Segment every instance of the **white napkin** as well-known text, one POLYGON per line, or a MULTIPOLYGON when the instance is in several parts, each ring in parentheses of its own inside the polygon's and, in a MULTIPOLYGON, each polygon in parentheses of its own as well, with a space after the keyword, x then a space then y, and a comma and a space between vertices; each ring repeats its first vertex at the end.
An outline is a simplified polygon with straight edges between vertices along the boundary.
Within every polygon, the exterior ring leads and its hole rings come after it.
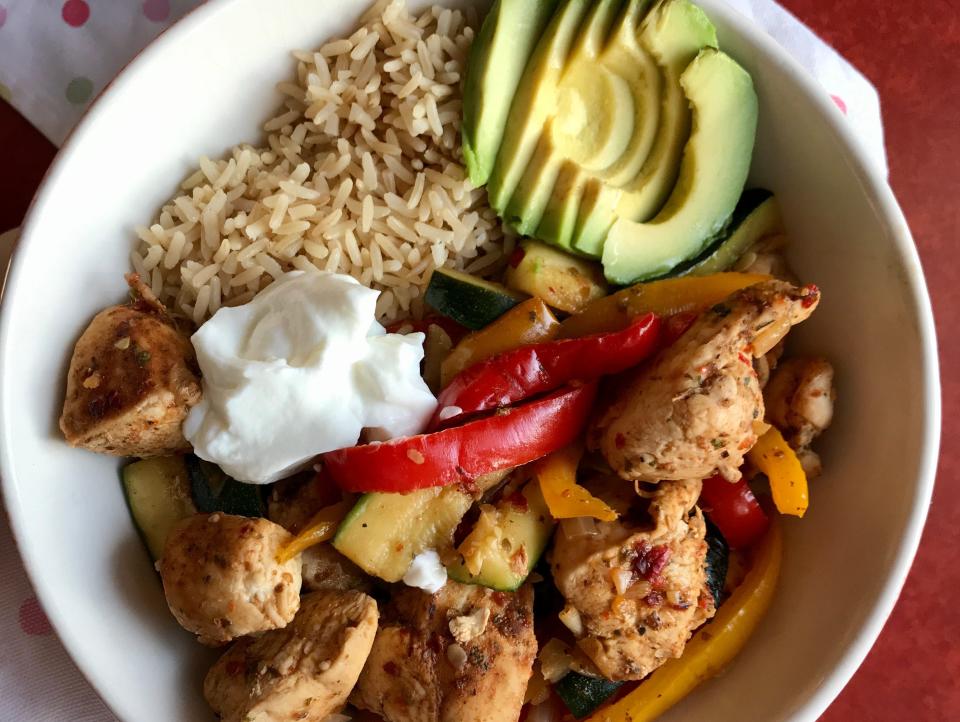
MULTIPOLYGON (((87 2, 83 0, 0 0, 0 98, 6 99, 55 144, 60 145, 94 97, 137 52, 167 26, 197 4, 200 0, 164 0, 87 2)), ((51 631, 22 568, 4 517, 0 515, 0 637, 5 642, 0 655, 0 720, 90 721, 114 719, 74 666, 51 631)), ((820 82, 855 127, 868 153, 880 169, 887 170, 878 94, 869 81, 793 16, 771 0, 727 0, 731 4, 762 27, 820 82)), ((15 234, 0 235, 0 269, 5 268, 15 234)))

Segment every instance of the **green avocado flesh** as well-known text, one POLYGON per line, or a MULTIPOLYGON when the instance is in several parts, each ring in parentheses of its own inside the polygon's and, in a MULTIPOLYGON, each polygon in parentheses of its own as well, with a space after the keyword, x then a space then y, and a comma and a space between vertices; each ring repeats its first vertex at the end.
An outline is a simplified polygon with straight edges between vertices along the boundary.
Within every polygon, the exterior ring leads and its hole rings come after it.
POLYGON ((621 217, 611 227, 603 248, 604 271, 609 281, 621 285, 662 275, 700 252, 722 232, 736 205, 747 178, 754 144, 757 120, 757 98, 749 74, 727 55, 713 48, 705 48, 683 72, 680 81, 692 109, 692 129, 684 150, 677 181, 666 204, 650 222, 640 223, 621 217))
POLYGON ((486 183, 493 168, 515 92, 531 54, 546 25, 556 8, 557 0, 497 0, 485 19, 480 32, 472 45, 464 82, 462 132, 462 148, 471 183, 478 186, 486 183))

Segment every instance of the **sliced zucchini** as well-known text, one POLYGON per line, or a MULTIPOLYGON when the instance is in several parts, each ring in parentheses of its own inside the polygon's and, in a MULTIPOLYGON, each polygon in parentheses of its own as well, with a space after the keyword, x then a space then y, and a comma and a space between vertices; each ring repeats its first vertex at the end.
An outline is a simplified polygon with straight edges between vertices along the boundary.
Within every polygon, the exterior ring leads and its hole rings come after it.
POLYGON ((191 454, 184 457, 194 503, 199 511, 203 513, 220 512, 233 515, 252 517, 266 517, 266 507, 262 486, 243 483, 233 479, 227 475, 217 466, 191 454))
POLYGON ((181 520, 198 512, 191 498, 187 471, 182 456, 150 458, 134 462, 124 467, 121 473, 125 498, 135 525, 154 562, 161 557, 170 531, 181 520))
POLYGON ((522 585, 543 553, 554 527, 554 523, 536 481, 530 481, 520 491, 498 502, 494 510, 483 514, 480 520, 458 549, 462 552, 476 553, 480 561, 480 569, 476 575, 471 574, 462 555, 459 562, 448 567, 448 575, 456 581, 484 586, 500 591, 514 591, 522 585))
POLYGON ((623 683, 588 676, 571 671, 554 684, 554 689, 574 717, 580 719, 588 716, 610 698, 623 683))
POLYGON ((521 242, 521 247, 506 273, 506 282, 509 288, 539 297, 549 305, 564 312, 573 313, 579 312, 589 302, 607 294, 607 287, 600 264, 574 257, 538 241, 528 240, 521 242))
POLYGON ((770 191, 758 188, 744 191, 734 210, 727 228, 721 237, 696 258, 682 265, 669 275, 674 276, 702 276, 725 271, 733 267, 737 260, 761 238, 786 232, 777 199, 770 191))
POLYGON ((705 518, 707 530, 706 535, 707 550, 705 562, 706 572, 706 583, 714 598, 715 606, 719 608, 723 599, 729 561, 729 548, 725 539, 719 530, 712 522, 705 518))
POLYGON ((525 299, 524 295, 510 290, 503 286, 462 272, 444 268, 434 270, 425 295, 425 301, 439 313, 456 321, 469 329, 476 330, 483 328, 511 308, 525 299))
POLYGON ((408 494, 388 493, 370 493, 362 496, 341 523, 332 543, 336 549, 368 573, 389 582, 400 581, 416 555, 428 549, 440 549, 451 546, 454 532, 461 519, 473 503, 473 497, 456 487, 435 487, 416 491, 408 494))

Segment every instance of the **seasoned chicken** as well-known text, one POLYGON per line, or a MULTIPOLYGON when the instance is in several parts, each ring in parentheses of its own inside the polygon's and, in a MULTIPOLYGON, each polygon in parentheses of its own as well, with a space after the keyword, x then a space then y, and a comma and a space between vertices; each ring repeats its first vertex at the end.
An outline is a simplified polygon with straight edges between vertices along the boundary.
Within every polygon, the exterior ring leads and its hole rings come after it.
POLYGON ((780 430, 791 447, 798 449, 809 446, 816 437, 830 425, 833 415, 833 408, 836 395, 833 382, 834 374, 832 365, 823 358, 791 358, 782 363, 772 375, 769 384, 764 391, 766 406, 766 420, 780 430))
POLYGON ((518 719, 537 649, 533 628, 533 589, 527 584, 515 593, 495 592, 482 587, 449 582, 434 596, 410 587, 396 590, 351 701, 357 706, 379 714, 388 722, 514 722, 518 719))
POLYGON ((245 638, 235 642, 211 669, 204 682, 204 696, 223 722, 320 722, 344 706, 369 654, 376 634, 378 615, 376 602, 365 594, 353 591, 325 591, 305 595, 295 619, 283 629, 270 631, 256 638, 245 638))
POLYGON ((76 344, 68 372, 66 396, 59 426, 69 444, 105 454, 144 457, 162 455, 191 449, 180 430, 190 408, 201 400, 201 390, 194 351, 187 336, 177 328, 157 299, 134 273, 127 277, 134 300, 128 304, 110 307, 97 314, 76 344))
POLYGON ((219 645, 241 636, 284 627, 294 618, 300 604, 301 560, 299 555, 281 565, 276 559, 278 550, 293 537, 283 528, 267 520, 215 513, 194 515, 180 522, 170 533, 158 566, 169 608, 182 627, 198 635, 199 641, 209 645, 219 645))
POLYGON ((579 646, 604 676, 612 680, 640 680, 670 658, 679 657, 694 630, 715 614, 713 596, 706 586, 706 550, 704 517, 695 505, 701 486, 700 481, 665 482, 657 487, 646 514, 639 513, 636 504, 645 501, 615 478, 609 487, 619 498, 603 495, 622 514, 617 521, 598 523, 596 535, 571 538, 562 530, 557 534, 549 558, 554 581, 568 603, 565 619, 576 618, 575 630, 579 646), (623 498, 634 494, 633 500, 623 498))
POLYGON ((742 290, 703 313, 683 335, 640 370, 594 424, 589 437, 592 448, 599 448, 613 469, 624 479, 646 481, 703 479, 718 471, 729 480, 739 479, 743 455, 757 441, 753 421, 763 419, 765 406, 750 356, 766 354, 786 333, 791 326, 806 319, 818 305, 819 291, 813 286, 798 288, 782 281, 768 281, 742 290))
POLYGON ((335 590, 342 591, 351 590, 370 591, 373 586, 369 576, 355 564, 340 553, 328 542, 307 548, 301 553, 303 589, 307 591, 335 590))

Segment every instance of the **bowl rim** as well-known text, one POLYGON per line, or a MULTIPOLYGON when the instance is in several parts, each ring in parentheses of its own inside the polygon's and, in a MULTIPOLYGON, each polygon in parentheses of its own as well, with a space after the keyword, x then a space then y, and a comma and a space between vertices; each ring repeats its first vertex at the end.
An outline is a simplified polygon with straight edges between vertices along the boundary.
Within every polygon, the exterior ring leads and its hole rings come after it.
MULTIPOLYGON (((932 308, 917 249, 904 216, 885 177, 868 156, 854 129, 823 88, 793 56, 755 23, 723 0, 695 0, 711 18, 718 18, 769 61, 776 63, 790 78, 807 103, 811 103, 849 155, 852 169, 887 225, 900 258, 912 302, 911 313, 918 325, 922 349, 924 426, 913 505, 882 590, 859 629, 839 659, 808 698, 789 714, 793 720, 816 720, 839 694, 868 654, 897 602, 918 548, 932 496, 939 453, 941 426, 941 403, 939 361, 932 308)), ((3 359, 10 349, 10 304, 1 303, 6 294, 15 292, 22 272, 19 250, 33 241, 33 228, 50 203, 50 189, 85 139, 101 112, 137 78, 140 67, 152 62, 186 36, 215 19, 233 0, 211 0, 190 10, 137 53, 93 101, 64 142, 41 181, 27 211, 0 289, 0 478, 7 516, 20 557, 37 595, 68 654, 94 690, 118 718, 127 706, 92 660, 86 658, 68 615, 55 604, 55 583, 44 578, 40 556, 33 551, 26 522, 20 511, 18 486, 13 477, 8 433, 12 419, 5 417, 3 359)))

